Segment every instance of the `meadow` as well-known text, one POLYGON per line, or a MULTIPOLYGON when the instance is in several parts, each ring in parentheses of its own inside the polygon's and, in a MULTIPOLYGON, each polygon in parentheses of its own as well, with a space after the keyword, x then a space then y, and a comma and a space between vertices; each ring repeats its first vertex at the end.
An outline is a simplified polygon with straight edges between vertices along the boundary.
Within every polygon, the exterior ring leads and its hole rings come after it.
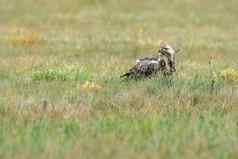
POLYGON ((234 159, 238 158, 238 39, 238 27, 237 0, 142 0, 50 0, 0 0, 0 159, 29 159, 33 158, 42 159, 64 158, 101 159, 117 158, 134 159, 155 159, 159 158, 170 159, 234 159), (118 77, 129 69, 134 63, 136 58, 152 55, 157 52, 159 45, 161 41, 166 41, 177 46, 181 51, 176 55, 177 71, 170 79, 160 77, 156 79, 133 81, 123 81, 118 77))

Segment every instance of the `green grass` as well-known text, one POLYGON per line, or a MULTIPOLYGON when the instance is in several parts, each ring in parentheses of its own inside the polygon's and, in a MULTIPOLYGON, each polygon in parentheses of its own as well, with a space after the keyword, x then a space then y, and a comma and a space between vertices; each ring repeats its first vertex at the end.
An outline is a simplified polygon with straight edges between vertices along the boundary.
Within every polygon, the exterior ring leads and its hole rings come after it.
POLYGON ((31 76, 32 80, 36 81, 47 80, 45 81, 60 80, 60 81, 73 80, 86 81, 90 79, 90 75, 89 75, 88 71, 84 70, 81 69, 73 66, 74 67, 59 68, 53 69, 39 70, 33 71, 31 76))
POLYGON ((226 159, 237 158, 238 144, 238 115, 237 81, 230 81, 226 79, 237 79, 238 38, 237 1, 208 0, 203 2, 192 0, 150 0, 146 1, 126 0, 117 1, 111 0, 81 0, 77 1, 51 0, 32 1, 34 0, 11 1, 1 0, 0 5, 0 149, 0 158, 8 159, 47 158, 85 158, 92 159, 123 158, 127 159, 162 158, 180 159, 189 158, 209 158, 226 159), (150 55, 157 51, 161 41, 167 41, 178 46, 182 50, 177 56, 177 73, 169 79, 161 78, 149 80, 133 81, 122 81, 118 77, 132 66, 136 58, 150 55), (228 68, 233 68, 226 75, 231 77, 225 78, 220 74, 228 68))

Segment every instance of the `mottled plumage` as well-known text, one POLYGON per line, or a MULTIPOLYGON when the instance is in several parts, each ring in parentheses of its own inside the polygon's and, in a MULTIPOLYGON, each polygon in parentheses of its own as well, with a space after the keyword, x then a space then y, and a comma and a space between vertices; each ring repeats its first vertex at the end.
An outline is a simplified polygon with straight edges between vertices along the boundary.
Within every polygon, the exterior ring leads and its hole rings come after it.
POLYGON ((159 73, 161 73, 164 75, 169 75, 176 71, 175 66, 175 56, 176 50, 169 45, 165 43, 161 43, 159 51, 157 55, 153 57, 147 57, 139 59, 136 60, 136 64, 126 73, 121 76, 121 78, 139 79, 140 78, 150 78, 159 73))

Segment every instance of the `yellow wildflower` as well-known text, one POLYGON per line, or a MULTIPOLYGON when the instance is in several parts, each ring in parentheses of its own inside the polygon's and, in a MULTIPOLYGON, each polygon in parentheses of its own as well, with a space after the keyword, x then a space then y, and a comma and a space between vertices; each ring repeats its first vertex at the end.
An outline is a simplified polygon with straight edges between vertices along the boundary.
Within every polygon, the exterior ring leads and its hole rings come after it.
POLYGON ((142 27, 139 29, 139 33, 142 34, 144 32, 144 28, 142 27))
POLYGON ((87 81, 82 85, 81 89, 82 87, 82 90, 87 91, 98 91, 102 89, 102 87, 101 86, 97 84, 92 82, 87 81))
POLYGON ((221 72, 220 74, 223 79, 227 81, 238 81, 238 71, 234 69, 230 68, 229 68, 227 69, 226 69, 222 71, 221 72))

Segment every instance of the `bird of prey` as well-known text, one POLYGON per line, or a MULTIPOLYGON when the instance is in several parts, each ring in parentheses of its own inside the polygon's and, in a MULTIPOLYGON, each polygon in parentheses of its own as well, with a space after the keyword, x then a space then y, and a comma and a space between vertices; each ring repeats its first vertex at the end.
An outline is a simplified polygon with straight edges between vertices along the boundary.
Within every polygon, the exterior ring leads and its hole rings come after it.
POLYGON ((164 42, 162 42, 158 51, 157 55, 156 55, 152 57, 147 57, 139 59, 136 60, 136 64, 126 73, 120 76, 121 78, 132 79, 149 78, 153 77, 159 73, 161 73, 164 75, 170 75, 174 72, 176 71, 175 64, 175 55, 178 51, 170 45, 164 42))

